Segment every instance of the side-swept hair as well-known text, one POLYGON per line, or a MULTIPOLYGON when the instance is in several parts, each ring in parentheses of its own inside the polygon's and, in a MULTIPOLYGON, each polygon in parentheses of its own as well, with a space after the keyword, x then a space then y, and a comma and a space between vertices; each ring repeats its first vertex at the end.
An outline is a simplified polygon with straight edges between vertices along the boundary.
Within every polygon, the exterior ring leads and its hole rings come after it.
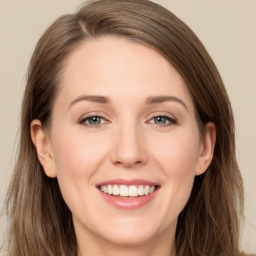
POLYGON ((52 110, 67 58, 78 46, 88 40, 93 40, 104 36, 122 37, 148 46, 156 50, 169 61, 182 76, 191 95, 196 111, 200 133, 204 134, 204 126, 209 122, 215 123, 217 131, 216 145, 212 162, 207 171, 202 175, 196 177, 189 201, 179 216, 175 240, 177 255, 182 256, 200 255, 215 256, 239 256, 238 247, 239 243, 239 216, 241 216, 243 205, 243 189, 241 175, 236 161, 235 152, 234 123, 231 106, 223 83, 215 65, 204 47, 197 37, 185 24, 169 11, 158 5, 146 0, 100 0, 90 2, 81 7, 77 13, 60 17, 49 27, 40 39, 36 47, 29 66, 27 82, 22 105, 19 152, 7 198, 7 207, 10 220, 10 233, 8 255, 15 256, 60 256, 74 256, 78 253, 71 213, 63 199, 56 178, 52 179, 46 176, 40 164, 30 136, 30 124, 33 119, 40 119, 45 129, 50 128, 52 110))

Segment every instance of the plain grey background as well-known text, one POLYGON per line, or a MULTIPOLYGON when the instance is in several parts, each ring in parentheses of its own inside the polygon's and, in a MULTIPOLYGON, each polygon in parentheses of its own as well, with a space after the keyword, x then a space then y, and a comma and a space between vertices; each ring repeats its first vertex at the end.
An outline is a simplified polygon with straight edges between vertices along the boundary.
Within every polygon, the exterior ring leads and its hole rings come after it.
MULTIPOLYGON (((220 71, 230 97, 234 112, 236 125, 237 145, 236 151, 238 160, 244 180, 245 188, 245 227, 243 233, 242 248, 249 252, 256 252, 256 152, 255 148, 256 142, 256 0, 251 0, 154 0, 169 9, 186 23, 198 36, 205 45, 220 71)), ((59 16, 66 13, 72 13, 82 1, 78 0, 0 0, 0 119, 0 208, 2 208, 6 192, 15 160, 15 152, 17 145, 20 105, 25 84, 27 66, 35 45, 44 30, 59 16)), ((2 242, 6 220, 4 216, 0 218, 0 243, 2 242)))

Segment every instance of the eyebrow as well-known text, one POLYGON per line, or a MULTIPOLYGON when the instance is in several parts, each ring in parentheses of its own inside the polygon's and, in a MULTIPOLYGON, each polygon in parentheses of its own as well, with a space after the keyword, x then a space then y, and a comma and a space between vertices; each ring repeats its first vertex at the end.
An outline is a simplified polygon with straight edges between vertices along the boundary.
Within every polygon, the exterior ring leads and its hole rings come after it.
POLYGON ((110 99, 108 97, 96 95, 83 95, 81 96, 80 96, 76 98, 70 103, 69 108, 72 106, 76 103, 82 101, 88 101, 97 103, 106 104, 110 103, 110 99))
MULTIPOLYGON (((104 104, 108 104, 110 103, 110 99, 108 97, 97 95, 81 95, 76 98, 70 103, 69 108, 75 104, 76 103, 82 101, 87 101, 104 104)), ((145 103, 148 104, 156 104, 163 103, 168 101, 172 101, 176 102, 180 104, 187 110, 188 110, 188 108, 186 104, 180 99, 174 96, 157 96, 153 97, 147 97, 145 103)))
POLYGON ((188 110, 188 108, 186 104, 180 99, 174 96, 158 96, 154 97, 148 97, 146 100, 146 104, 156 104, 163 103, 168 101, 172 101, 176 102, 180 104, 187 110, 188 110))

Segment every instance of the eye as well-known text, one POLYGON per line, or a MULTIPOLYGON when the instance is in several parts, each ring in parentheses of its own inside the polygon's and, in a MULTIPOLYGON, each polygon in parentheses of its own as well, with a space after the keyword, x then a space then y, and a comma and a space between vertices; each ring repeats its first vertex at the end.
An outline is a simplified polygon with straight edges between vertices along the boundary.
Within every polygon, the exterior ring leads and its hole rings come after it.
POLYGON ((151 119, 150 119, 149 123, 152 124, 160 125, 165 126, 167 126, 177 124, 177 120, 174 118, 168 116, 162 115, 158 115, 160 116, 156 116, 151 119))
POLYGON ((93 126, 91 127, 100 126, 102 124, 107 123, 107 120, 105 119, 101 116, 96 115, 94 116, 89 116, 84 118, 79 121, 79 123, 85 126, 93 126))

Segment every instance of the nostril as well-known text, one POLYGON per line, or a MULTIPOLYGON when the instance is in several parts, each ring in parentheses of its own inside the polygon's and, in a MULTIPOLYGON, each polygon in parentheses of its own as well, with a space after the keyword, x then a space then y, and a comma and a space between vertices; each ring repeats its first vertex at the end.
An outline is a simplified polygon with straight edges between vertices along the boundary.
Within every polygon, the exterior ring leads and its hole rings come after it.
POLYGON ((130 160, 132 161, 124 160, 126 161, 116 161, 115 160, 114 165, 119 166, 128 167, 126 168, 134 166, 139 166, 143 165, 143 161, 139 160, 140 161, 134 161, 130 160))
POLYGON ((130 167, 135 166, 137 167, 142 165, 147 162, 147 154, 145 150, 145 149, 134 148, 133 149, 131 145, 120 145, 113 148, 113 151, 111 151, 110 159, 113 165, 117 166, 130 167))

